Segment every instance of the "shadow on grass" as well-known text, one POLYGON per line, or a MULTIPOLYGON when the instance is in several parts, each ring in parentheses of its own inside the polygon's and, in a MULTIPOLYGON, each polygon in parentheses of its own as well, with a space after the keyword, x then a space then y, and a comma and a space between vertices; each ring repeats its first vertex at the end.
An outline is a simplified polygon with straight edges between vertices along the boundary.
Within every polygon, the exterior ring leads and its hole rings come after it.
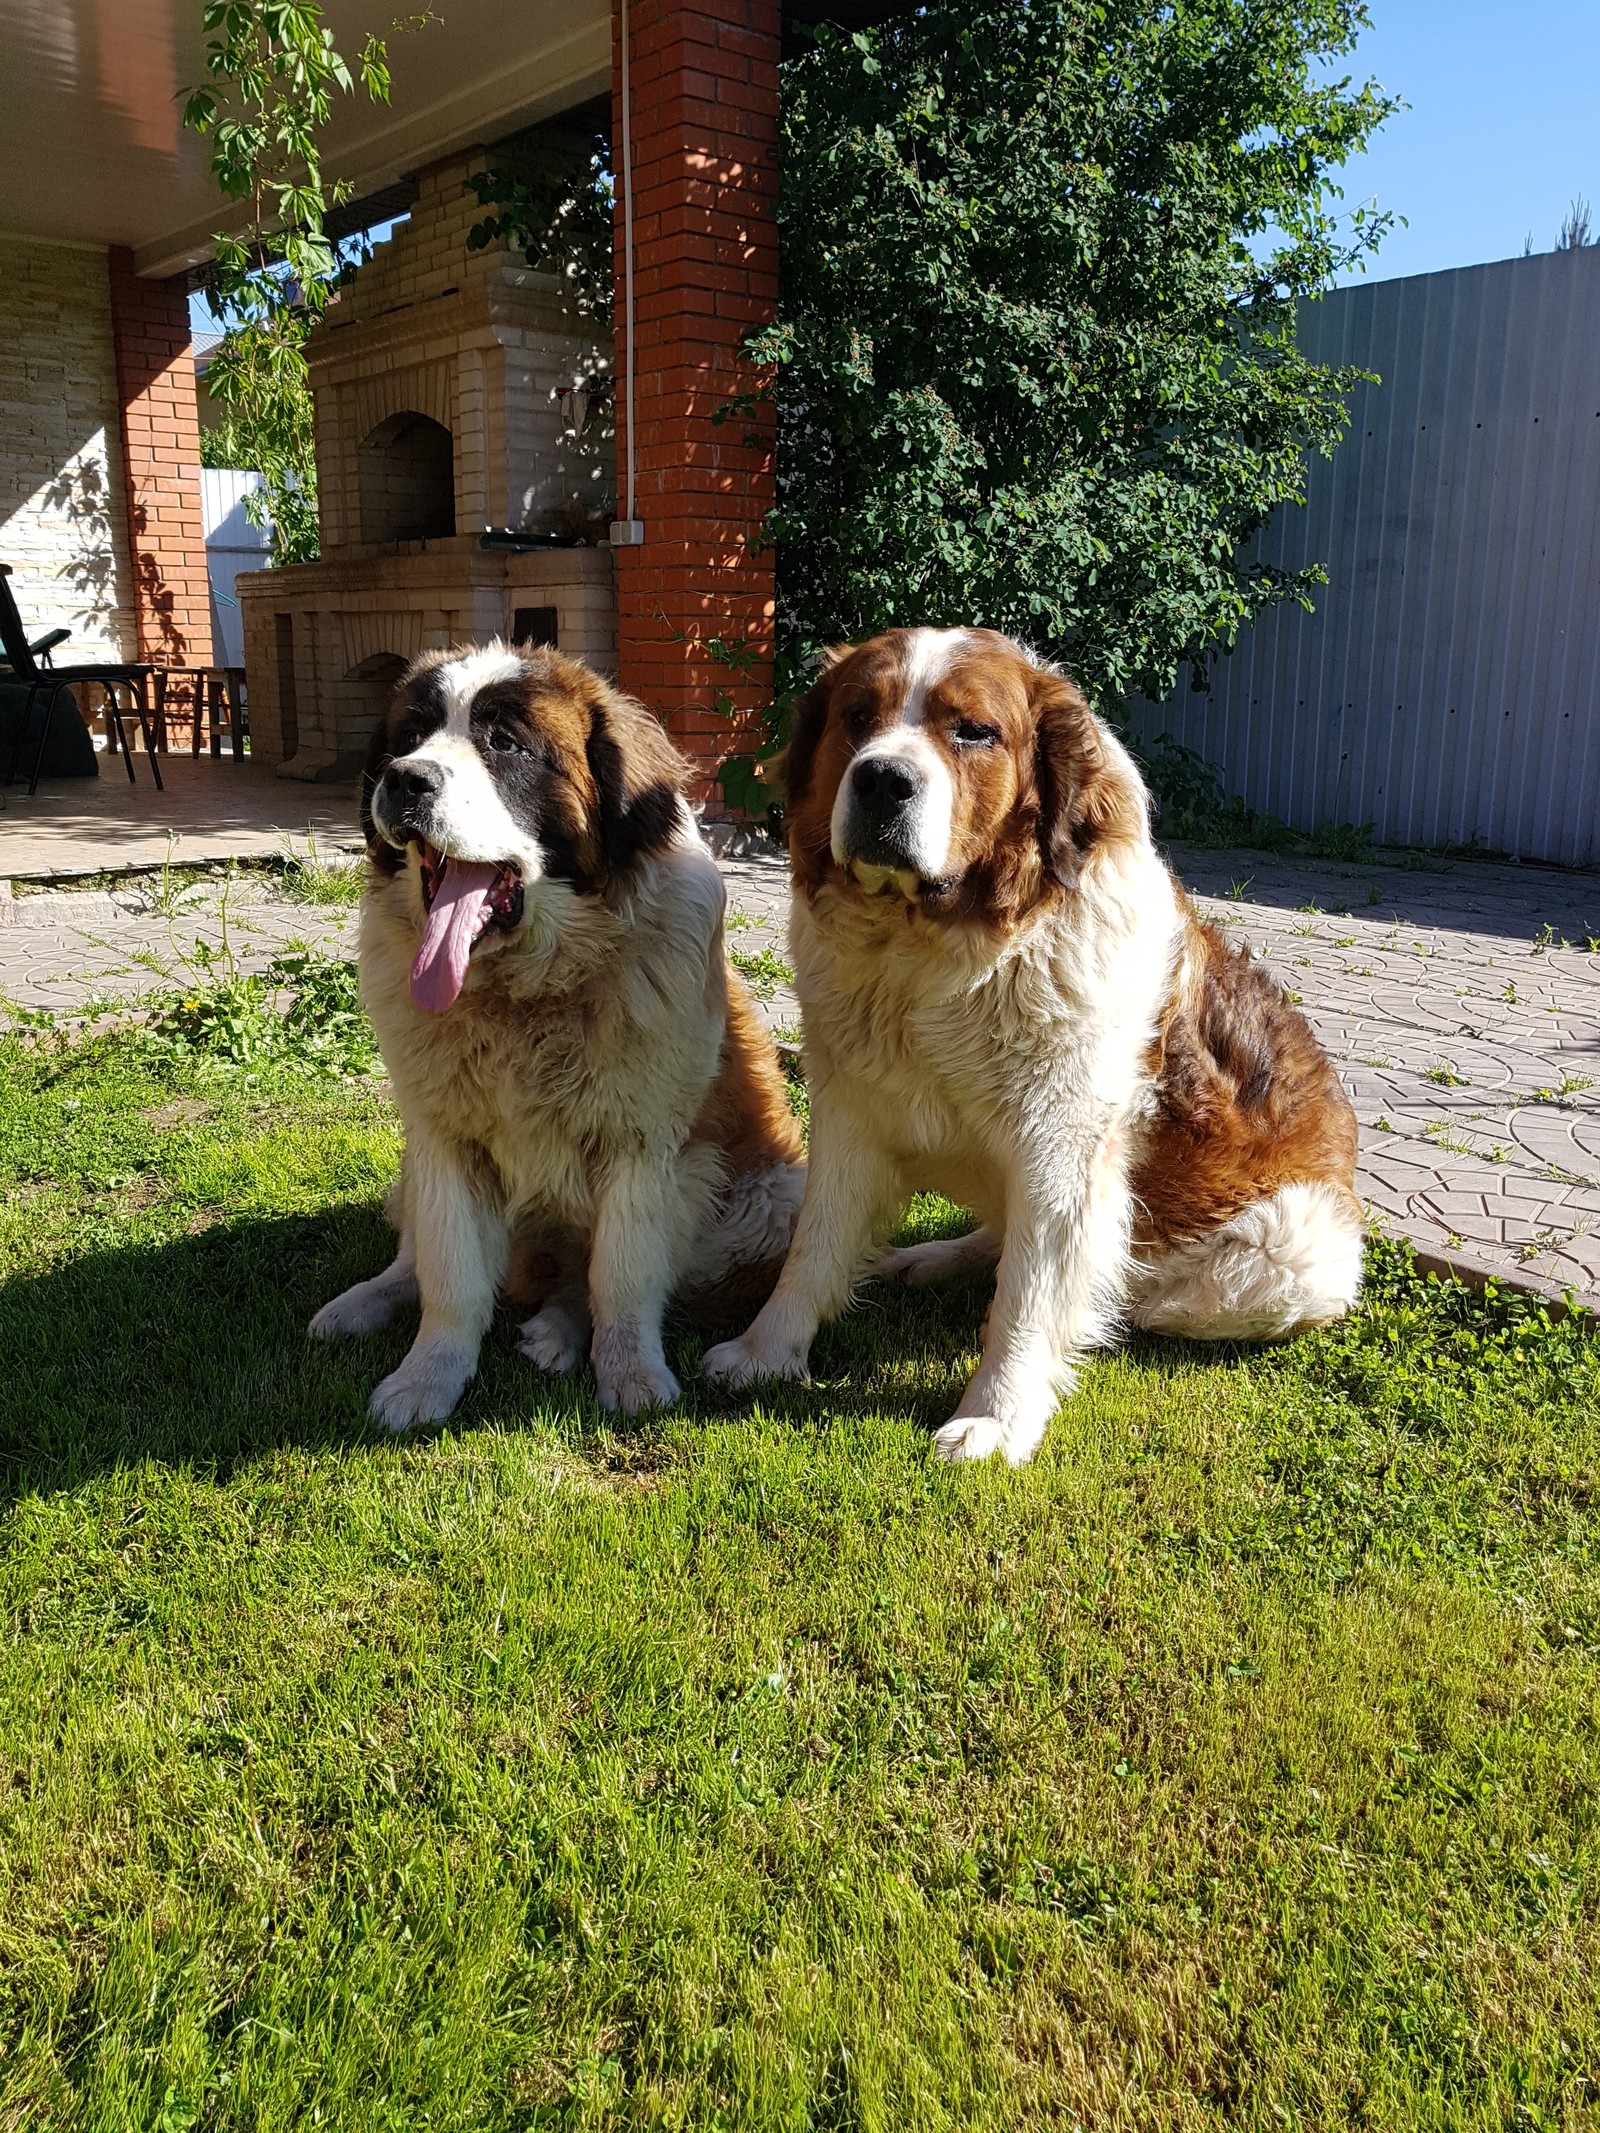
MULTIPOLYGON (((376 1336, 323 1344, 307 1340, 310 1315, 332 1295, 387 1263, 393 1236, 377 1208, 346 1206, 315 1214, 248 1218, 175 1237, 88 1250, 47 1272, 8 1283, 0 1316, 0 1497, 76 1486, 97 1473, 150 1459, 225 1479, 235 1468, 289 1445, 318 1451, 392 1444, 365 1414, 371 1387, 400 1361, 416 1330, 414 1309, 376 1336)), ((743 1324, 669 1319, 668 1354, 685 1390, 674 1415, 707 1425, 759 1411, 800 1431, 817 1432, 872 1414, 935 1428, 950 1415, 975 1362, 992 1279, 976 1275, 936 1289, 907 1290, 868 1283, 850 1314, 820 1332, 812 1353, 813 1384, 769 1383, 731 1394, 708 1383, 699 1366, 704 1347, 743 1324)), ((600 1410, 588 1371, 547 1379, 517 1352, 515 1326, 503 1310, 485 1344, 478 1375, 450 1420, 451 1429, 557 1427, 578 1450, 602 1437, 648 1443, 664 1417, 619 1418, 600 1410)), ((1149 1364, 1231 1360, 1235 1351, 1140 1341, 1134 1357, 1149 1364)))

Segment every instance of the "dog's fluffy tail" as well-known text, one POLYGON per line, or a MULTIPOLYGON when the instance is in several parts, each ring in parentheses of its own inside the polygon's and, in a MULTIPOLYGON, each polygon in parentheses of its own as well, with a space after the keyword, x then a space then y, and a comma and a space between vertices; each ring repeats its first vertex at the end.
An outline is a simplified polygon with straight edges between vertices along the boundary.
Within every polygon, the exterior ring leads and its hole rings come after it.
POLYGON ((1289 1184, 1198 1238, 1185 1241, 1134 1271, 1127 1314, 1133 1324, 1146 1330, 1196 1339, 1278 1340, 1338 1318, 1354 1303, 1361 1281, 1364 1225, 1360 1204, 1348 1189, 1324 1182, 1289 1184))
POLYGON ((804 1193, 805 1163, 793 1161, 727 1180, 713 1213, 696 1242, 678 1285, 676 1300, 696 1324, 739 1320, 741 1326, 771 1293, 786 1257, 804 1193))

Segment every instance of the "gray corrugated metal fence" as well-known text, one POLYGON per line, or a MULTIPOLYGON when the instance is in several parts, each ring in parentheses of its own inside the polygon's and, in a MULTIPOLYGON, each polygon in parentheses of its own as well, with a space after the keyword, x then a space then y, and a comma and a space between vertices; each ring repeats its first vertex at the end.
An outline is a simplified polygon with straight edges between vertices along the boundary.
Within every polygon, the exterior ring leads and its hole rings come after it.
POLYGON ((1209 696, 1182 687, 1169 704, 1131 707, 1135 734, 1169 732, 1222 767, 1226 788, 1305 830, 1329 820, 1373 824, 1379 841, 1427 845, 1470 842, 1565 864, 1600 864, 1600 247, 1350 288, 1301 308, 1299 341, 1317 359, 1376 371, 1382 382, 1356 391, 1348 434, 1332 461, 1311 460, 1305 508, 1282 508, 1254 543, 1261 557, 1293 568, 1320 561, 1330 573, 1313 617, 1292 606, 1263 616, 1215 672, 1209 696))

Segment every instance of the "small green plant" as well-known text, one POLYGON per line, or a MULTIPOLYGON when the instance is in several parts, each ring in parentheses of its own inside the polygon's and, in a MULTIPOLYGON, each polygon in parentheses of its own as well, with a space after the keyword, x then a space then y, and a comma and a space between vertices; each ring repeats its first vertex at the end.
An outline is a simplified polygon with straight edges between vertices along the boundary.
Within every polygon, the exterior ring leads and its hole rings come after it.
POLYGON ((773 948, 764 947, 759 950, 751 951, 734 949, 729 951, 729 960, 744 978, 751 991, 758 1000, 771 999, 780 987, 793 984, 794 970, 773 948))
POLYGON ((1529 1101, 1542 1104, 1557 1104, 1594 1086, 1593 1078, 1564 1072, 1558 1085, 1538 1088, 1531 1093, 1529 1101))
POLYGON ((303 851, 292 838, 285 840, 282 882, 287 893, 298 901, 321 907, 349 907, 360 903, 367 872, 358 860, 346 855, 331 857, 319 849, 314 832, 308 829, 303 851))
POLYGON ((1463 1087, 1470 1085, 1467 1078, 1460 1074, 1454 1063, 1444 1058, 1431 1063, 1424 1071, 1424 1078, 1431 1083, 1442 1086, 1463 1087))
POLYGON ((1382 890, 1375 884, 1369 884, 1366 893, 1365 902, 1368 907, 1378 906, 1383 900, 1382 890))
POLYGON ((1330 821, 1319 826, 1306 841, 1305 849, 1313 856, 1334 860, 1358 861, 1370 858, 1374 828, 1372 823, 1357 825, 1330 821))
POLYGON ((1425 1134, 1435 1145, 1449 1152, 1464 1155, 1471 1155, 1477 1153, 1473 1146, 1449 1120, 1429 1121, 1424 1127, 1425 1134))
POLYGON ((1379 1115, 1374 1122, 1374 1130, 1387 1134, 1392 1133, 1394 1129, 1387 1116, 1379 1115))
POLYGON ((1242 879, 1236 879, 1231 883, 1225 894, 1228 900, 1235 902, 1243 902, 1246 892, 1252 884, 1254 877, 1246 877, 1242 879))
POLYGON ((179 840, 175 833, 168 832, 163 863, 152 885, 152 898, 155 908, 170 923, 181 910, 190 905, 203 893, 200 876, 190 869, 180 867, 174 859, 179 840))

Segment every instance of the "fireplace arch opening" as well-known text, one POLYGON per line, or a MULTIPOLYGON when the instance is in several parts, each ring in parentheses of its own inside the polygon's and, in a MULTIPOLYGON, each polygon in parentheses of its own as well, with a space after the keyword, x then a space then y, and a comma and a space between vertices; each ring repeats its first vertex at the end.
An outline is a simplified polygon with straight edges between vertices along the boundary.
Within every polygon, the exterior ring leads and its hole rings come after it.
POLYGON ((337 733, 343 736, 360 736, 363 745, 385 715, 396 685, 407 668, 408 660, 394 653, 374 653, 349 668, 343 678, 328 685, 337 733))
POLYGON ((402 410, 375 426, 357 447, 361 540, 368 545, 453 536, 455 529, 454 442, 449 428, 415 410, 402 410))

